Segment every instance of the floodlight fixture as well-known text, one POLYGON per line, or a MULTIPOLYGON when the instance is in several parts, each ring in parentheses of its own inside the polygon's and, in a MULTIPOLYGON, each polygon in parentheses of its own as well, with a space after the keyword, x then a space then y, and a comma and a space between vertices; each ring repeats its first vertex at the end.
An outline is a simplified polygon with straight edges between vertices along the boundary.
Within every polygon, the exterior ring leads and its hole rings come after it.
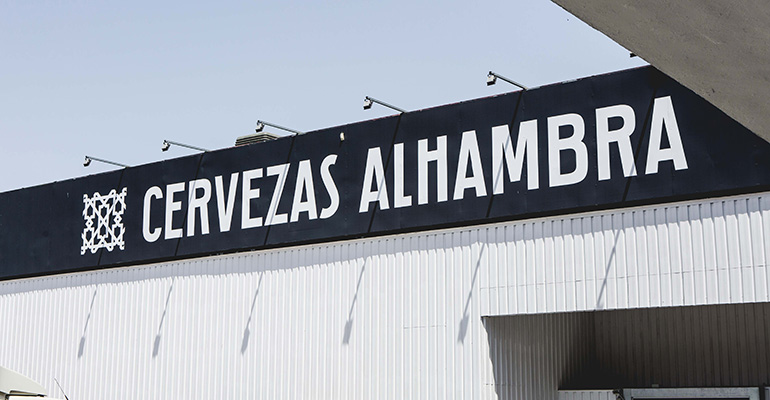
POLYGON ((487 85, 490 86, 495 84, 498 78, 509 83, 518 87, 524 90, 525 90, 529 89, 527 87, 512 80, 501 75, 497 74, 490 70, 487 76, 487 85))
POLYGON ((406 113, 407 111, 384 102, 376 99, 369 96, 366 96, 364 102, 363 109, 365 110, 370 109, 373 103, 376 103, 381 105, 399 112, 400 113, 406 113))
POLYGON ((209 152, 210 150, 190 145, 168 140, 164 140, 162 145, 161 150, 165 152, 166 151, 173 145, 183 147, 194 150, 205 152, 209 152))
POLYGON ((273 124, 262 120, 258 120, 256 126, 255 130, 257 133, 261 132, 264 128, 265 126, 269 126, 286 131, 294 133, 296 135, 301 135, 305 133, 303 132, 302 132, 288 128, 273 124))
POLYGON ((92 161, 96 161, 121 167, 126 168, 130 167, 127 165, 98 158, 86 155, 83 164, 84 167, 88 167, 91 163, 92 161))

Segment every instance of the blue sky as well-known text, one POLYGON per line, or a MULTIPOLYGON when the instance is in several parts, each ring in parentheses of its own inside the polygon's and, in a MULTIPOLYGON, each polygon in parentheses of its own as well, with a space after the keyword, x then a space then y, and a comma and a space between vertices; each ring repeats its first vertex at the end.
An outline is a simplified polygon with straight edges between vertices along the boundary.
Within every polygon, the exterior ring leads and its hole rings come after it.
POLYGON ((133 165, 137 165, 192 153, 176 146, 163 153, 160 148, 163 138, 213 149, 231 147, 238 136, 252 133, 257 118, 303 131, 307 131, 388 115, 393 112, 378 105, 365 112, 361 105, 366 94, 409 110, 440 105, 515 90, 504 82, 488 88, 484 81, 490 69, 533 87, 638 66, 645 63, 548 0, 523 1, 455 2, 392 1, 388 2, 275 2, 17 1, 0 2, 0 130, 0 192, 107 171, 114 167, 95 163, 86 169, 81 165, 85 154, 133 165))

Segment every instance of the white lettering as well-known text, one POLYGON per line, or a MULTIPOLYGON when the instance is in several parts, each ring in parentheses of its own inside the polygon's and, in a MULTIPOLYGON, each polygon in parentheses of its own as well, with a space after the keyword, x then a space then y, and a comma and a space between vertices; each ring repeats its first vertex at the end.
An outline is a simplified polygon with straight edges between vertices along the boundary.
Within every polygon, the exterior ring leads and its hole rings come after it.
POLYGON ((619 151, 623 173, 625 177, 635 176, 637 175, 631 143, 630 136, 634 133, 635 127, 635 116, 633 108, 627 105, 622 104, 613 106, 596 109, 596 128, 598 180, 608 180, 611 178, 610 159, 610 143, 617 143, 619 151), (620 117, 624 123, 618 130, 609 131, 609 119, 620 117))
POLYGON ((181 238, 183 235, 183 229, 181 228, 174 229, 172 226, 173 222, 173 213, 182 209, 182 202, 173 200, 175 193, 183 192, 185 189, 185 182, 179 182, 181 183, 168 184, 166 188, 166 199, 165 222, 165 239, 181 238))
POLYGON ((548 130, 548 139, 549 183, 550 187, 569 185, 579 183, 587 176, 588 168, 588 154, 586 146, 583 141, 585 133, 585 127, 583 119, 579 114, 571 113, 549 117, 547 120, 548 130), (562 173, 560 153, 565 150, 572 150, 575 154, 575 168, 572 172, 562 173), (560 128, 566 126, 571 126, 573 131, 572 135, 566 138, 560 138, 560 128))
POLYGON ((504 194, 504 160, 510 182, 520 182, 525 156, 527 160, 527 176, 528 190, 539 189, 539 183, 537 120, 528 120, 520 123, 515 152, 512 146, 509 129, 507 125, 492 127, 492 162, 494 178, 494 194, 504 194))
POLYGON ((487 195, 486 190, 482 164, 475 130, 463 132, 461 140, 453 199, 458 200, 463 199, 465 190, 471 188, 475 189, 476 197, 482 197, 487 195), (471 167, 471 177, 466 176, 469 160, 471 167))
POLYGON ((428 152, 428 139, 422 139, 418 141, 418 204, 427 204, 429 195, 428 186, 428 166, 429 162, 436 162, 437 166, 437 177, 436 181, 437 189, 437 202, 442 202, 447 200, 448 196, 447 183, 448 179, 447 174, 447 136, 443 135, 436 138, 437 148, 428 152))
POLYGON ((654 174, 658 172, 658 166, 661 161, 673 160, 675 170, 689 169, 686 159, 676 118, 673 107, 672 101, 670 96, 668 96, 654 99, 652 115, 651 130, 645 174, 654 174), (665 127, 670 147, 666 149, 661 149, 662 141, 662 133, 664 125, 665 127))
POLYGON ((152 198, 163 199, 163 192, 159 187, 153 186, 147 190, 144 197, 143 214, 143 230, 142 230, 144 239, 148 242, 155 242, 160 238, 162 229, 160 227, 150 230, 150 210, 152 198))
POLYGON ((196 208, 199 212, 201 221, 201 233, 204 235, 209 233, 208 205, 211 195, 211 182, 207 179, 199 179, 190 182, 189 189, 189 197, 190 201, 188 206, 187 225, 187 237, 194 236, 195 232, 196 212, 196 208), (198 189, 202 189, 203 193, 201 197, 197 197, 198 189))
POLYGON ((394 145, 394 208, 398 208, 407 207, 412 205, 412 195, 404 195, 404 143, 398 143, 394 145))
POLYGON ((321 166, 321 177, 324 185, 330 198, 330 205, 327 207, 321 210, 320 217, 322 219, 326 219, 334 215, 338 209, 339 205, 339 193, 330 171, 330 167, 336 163, 337 158, 337 154, 332 154, 323 159, 321 166))
POLYGON ((267 167, 267 176, 276 176, 278 177, 276 181, 272 197, 265 220, 265 225, 274 225, 286 223, 288 222, 288 217, 286 213, 278 214, 277 211, 284 188, 290 167, 289 163, 267 167))
POLYGON ((215 187, 217 199, 217 204, 220 232, 226 232, 230 231, 234 208, 237 184, 239 173, 237 172, 231 174, 228 192, 228 195, 225 199, 223 179, 221 175, 215 177, 215 187))
POLYGON ((310 160, 302 160, 299 164, 293 199, 290 222, 297 222, 299 219, 300 212, 307 212, 309 220, 317 219, 317 210, 312 171, 310 160), (302 201, 304 191, 307 197, 307 201, 302 201))
POLYGON ((378 202, 380 210, 385 210, 389 208, 387 188, 381 154, 380 148, 376 147, 368 149, 366 164, 364 174, 364 180, 360 202, 359 213, 363 213, 368 211, 370 202, 378 202), (376 188, 372 190, 372 183, 376 183, 376 188))
POLYGON ((242 195, 242 206, 241 225, 242 229, 254 228, 262 226, 262 217, 251 217, 251 200, 260 197, 260 188, 252 188, 251 184, 253 179, 262 178, 263 174, 263 168, 258 168, 256 169, 248 170, 243 172, 242 195))

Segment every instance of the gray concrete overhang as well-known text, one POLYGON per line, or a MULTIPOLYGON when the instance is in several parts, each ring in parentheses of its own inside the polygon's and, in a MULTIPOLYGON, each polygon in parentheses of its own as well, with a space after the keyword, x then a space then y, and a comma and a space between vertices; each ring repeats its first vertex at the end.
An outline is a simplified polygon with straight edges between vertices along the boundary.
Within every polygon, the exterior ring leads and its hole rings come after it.
POLYGON ((766 109, 770 102, 770 4, 765 0, 708 1, 704 0, 553 0, 554 2, 687 87, 766 140, 770 141, 770 113, 766 109))

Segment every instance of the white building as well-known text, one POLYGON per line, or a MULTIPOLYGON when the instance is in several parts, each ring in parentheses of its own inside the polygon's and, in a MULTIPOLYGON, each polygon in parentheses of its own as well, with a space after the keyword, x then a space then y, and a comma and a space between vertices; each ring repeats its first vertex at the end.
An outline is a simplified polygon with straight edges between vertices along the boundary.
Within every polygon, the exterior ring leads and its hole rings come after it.
POLYGON ((616 398, 611 389, 624 389, 626 399, 696 397, 757 398, 770 378, 770 270, 770 156, 770 145, 686 89, 651 68, 643 68, 279 139, 0 195, 0 269, 0 311, 5 329, 0 337, 0 364, 31 377, 56 394, 55 377, 71 398, 179 398, 435 398, 501 399, 616 398), (27 197, 55 201, 40 227, 22 223, 32 214, 27 197), (510 141, 494 142, 504 126, 510 141))

